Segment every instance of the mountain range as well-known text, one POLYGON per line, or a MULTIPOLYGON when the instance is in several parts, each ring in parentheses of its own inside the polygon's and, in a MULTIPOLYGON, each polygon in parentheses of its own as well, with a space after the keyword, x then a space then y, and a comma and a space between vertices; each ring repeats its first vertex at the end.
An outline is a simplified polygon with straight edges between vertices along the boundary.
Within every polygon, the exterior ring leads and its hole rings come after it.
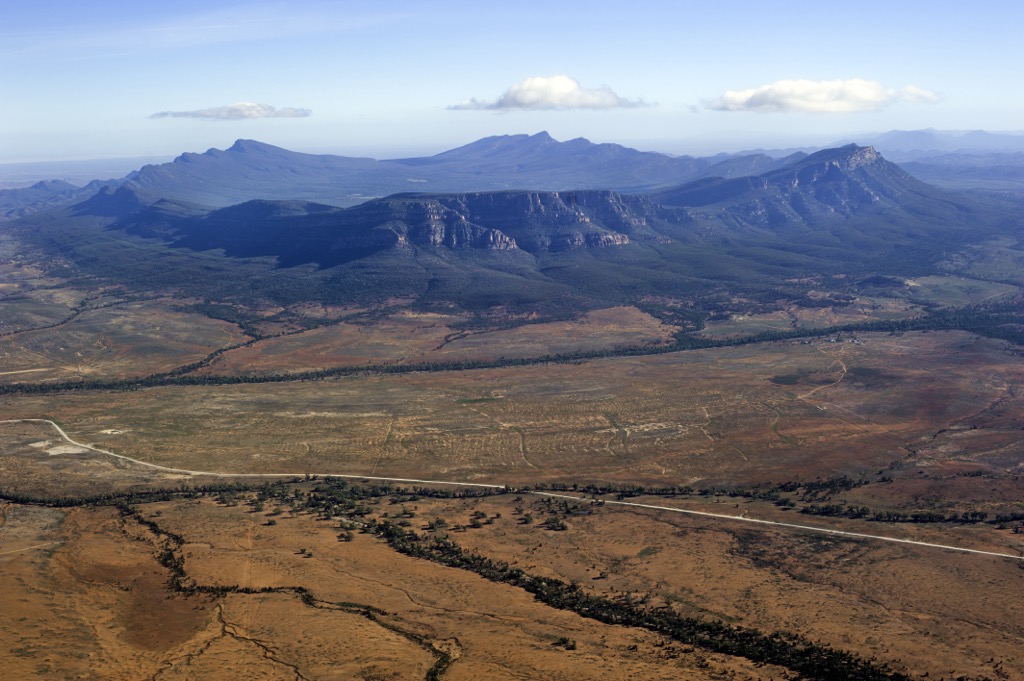
POLYGON ((441 193, 514 189, 558 190, 600 188, 622 191, 635 191, 669 186, 706 176, 733 176, 763 171, 785 163, 760 153, 736 159, 725 156, 705 158, 676 157, 609 144, 595 144, 581 138, 560 143, 545 133, 491 137, 430 157, 387 160, 297 153, 251 140, 239 140, 225 151, 210 150, 202 154, 183 154, 169 164, 149 165, 126 177, 126 185, 135 189, 155 191, 163 197, 217 208, 252 199, 305 200, 343 207, 359 204, 371 198, 411 191, 441 193))
MULTIPOLYGON (((238 140, 226 150, 211 149, 203 153, 184 153, 169 163, 146 165, 118 181, 108 181, 104 185, 121 185, 164 198, 212 208, 223 207, 254 199, 311 201, 342 207, 356 205, 370 199, 410 191, 440 193, 513 189, 560 190, 601 188, 622 191, 639 191, 672 186, 703 177, 733 177, 762 172, 787 164, 792 158, 777 159, 764 154, 722 155, 704 158, 678 157, 632 149, 614 144, 595 144, 581 138, 561 143, 545 133, 491 137, 430 157, 385 160, 299 153, 252 140, 238 140)), ((67 200, 73 188, 65 183, 46 182, 27 189, 0 190, 0 216, 17 217, 67 200)), ((97 191, 96 185, 77 190, 75 196, 84 197, 97 191)))
POLYGON ((397 193, 345 208, 289 194, 299 185, 318 197, 342 166, 355 175, 353 160, 297 154, 254 142, 238 142, 227 151, 183 156, 170 165, 145 167, 117 186, 104 186, 87 199, 33 214, 11 224, 24 240, 61 259, 72 271, 139 288, 172 288, 189 295, 262 304, 317 300, 359 304, 396 298, 469 310, 503 306, 559 314, 616 302, 634 302, 653 295, 706 299, 754 291, 803 295, 792 282, 824 274, 928 273, 950 250, 1004 230, 1008 212, 962 195, 946 192, 919 181, 869 147, 850 145, 775 161, 767 157, 669 163, 667 157, 583 142, 556 143, 544 134, 484 140, 436 157, 391 162, 359 161, 372 171, 399 165, 411 174, 453 178, 455 168, 494 166, 493 175, 481 170, 478 186, 504 182, 514 170, 523 178, 569 176, 583 164, 591 167, 588 183, 622 165, 639 185, 676 173, 705 175, 718 165, 765 168, 760 174, 696 179, 645 191, 602 188, 397 193), (289 199, 258 198, 215 209, 185 200, 213 176, 220 182, 205 189, 208 194, 261 193, 274 176, 280 178, 276 191, 289 199))
MULTIPOLYGON (((806 156, 812 149, 740 152, 700 158, 639 151, 615 144, 595 144, 581 138, 560 143, 544 133, 490 137, 429 157, 386 160, 300 153, 251 140, 239 140, 227 149, 183 154, 168 163, 146 165, 118 180, 94 181, 81 188, 56 179, 17 189, 0 189, 0 219, 11 219, 95 193, 100 186, 125 186, 173 200, 216 209, 254 199, 309 201, 344 207, 401 192, 453 193, 513 189, 558 191, 597 188, 628 192, 664 189, 702 178, 755 176, 783 167, 806 156)), ((868 143, 920 179, 950 187, 1007 190, 1024 190, 1024 136, 981 132, 959 133, 924 131, 894 131, 868 138, 868 143)))

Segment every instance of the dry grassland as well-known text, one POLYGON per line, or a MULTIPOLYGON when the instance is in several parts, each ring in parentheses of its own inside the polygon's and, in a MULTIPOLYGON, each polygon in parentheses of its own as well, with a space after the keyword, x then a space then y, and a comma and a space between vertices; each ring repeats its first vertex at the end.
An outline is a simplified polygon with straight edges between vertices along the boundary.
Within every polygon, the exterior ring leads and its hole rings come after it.
POLYGON ((0 318, 0 338, 14 332, 54 324, 65 318, 73 308, 84 300, 91 292, 68 288, 63 280, 47 275, 42 267, 21 257, 19 244, 7 234, 0 234, 0 303, 3 307, 3 314, 0 318))
POLYGON ((777 332, 787 332, 796 329, 809 330, 881 320, 902 319, 921 314, 922 310, 920 305, 893 298, 859 297, 852 304, 843 306, 805 307, 790 305, 785 309, 767 313, 737 314, 726 320, 709 321, 699 335, 714 339, 737 338, 768 331, 777 332))
POLYGON ((590 312, 577 320, 533 324, 507 329, 459 331, 452 327, 463 319, 439 314, 400 312, 369 324, 342 322, 297 334, 264 340, 258 343, 226 352, 203 373, 224 374, 252 374, 308 371, 330 367, 368 364, 442 362, 530 357, 579 351, 594 351, 622 346, 661 345, 671 341, 675 329, 632 307, 618 307, 590 312))
POLYGON ((53 548, 0 555, 5 587, 0 593, 4 612, 18 615, 0 619, 3 666, 10 678, 151 679, 228 678, 268 679, 362 679, 367 681, 424 678, 443 652, 453 657, 444 679, 754 679, 782 671, 670 643, 649 632, 601 624, 541 605, 521 590, 491 583, 475 575, 396 554, 386 544, 359 534, 350 542, 338 542, 336 528, 311 516, 285 513, 273 527, 246 507, 223 507, 206 500, 145 505, 145 513, 184 538, 185 569, 199 584, 308 589, 315 602, 307 605, 294 593, 232 593, 222 597, 177 595, 167 590, 165 572, 154 558, 155 537, 145 528, 109 509, 56 510, 3 506, 5 546, 55 541, 53 548), (575 641, 574 651, 557 642, 564 637, 575 641))
POLYGON ((226 478, 180 474, 155 469, 150 466, 131 462, 71 444, 62 438, 47 424, 35 422, 0 423, 0 487, 4 492, 51 499, 93 497, 127 491, 225 482, 226 478))
MULTIPOLYGON (((354 376, 317 381, 0 397, 0 419, 54 419, 76 441, 161 466, 210 472, 356 475, 525 485, 555 481, 711 486, 867 476, 872 483, 841 491, 827 502, 901 511, 1020 511, 1024 450, 1024 366, 1005 344, 957 332, 860 335, 859 342, 782 342, 649 356, 469 371, 354 376)), ((443 679, 782 679, 784 671, 671 643, 649 632, 605 625, 542 605, 520 590, 399 554, 366 534, 340 542, 338 525, 303 513, 218 504, 208 498, 143 504, 141 514, 182 537, 186 573, 200 585, 272 591, 184 597, 170 589, 157 535, 113 509, 0 504, 0 667, 8 678, 160 679, 226 678, 387 680, 426 677, 445 654, 454 658, 443 679)), ((417 499, 415 529, 438 517, 466 526, 475 510, 490 519, 482 528, 449 532, 464 547, 611 598, 645 599, 649 606, 770 631, 789 630, 917 675, 1024 678, 1024 573, 1013 560, 606 505, 567 512, 565 503, 507 495, 470 501, 417 499), (553 533, 538 524, 555 514, 569 529, 553 533)), ((136 376, 172 369, 247 338, 231 324, 172 310, 169 301, 126 301, 85 311, 60 324, 85 298, 62 292, 23 269, 0 294, 17 317, 0 341, 1 381, 136 376), (50 323, 52 330, 16 331, 50 323)), ((209 370, 215 374, 299 371, 330 366, 518 357, 666 341, 673 329, 632 308, 614 308, 581 319, 472 334, 453 332, 454 318, 398 312, 374 327, 341 323, 224 352, 209 370)), ((0 423, 0 490, 61 498, 226 480, 164 472, 70 444, 45 423, 0 423)), ((697 495, 646 502, 1015 554, 1024 551, 1020 536, 988 525, 908 525, 799 515, 764 502, 697 495)), ((845 321, 822 308, 794 313, 799 326, 845 321)), ((939 296, 988 296, 944 281, 921 281, 939 296)), ((394 518, 398 507, 382 502, 373 511, 394 518)), ((857 315, 901 314, 901 309, 864 309, 857 315)), ((789 315, 768 324, 794 324, 789 315)))
POLYGON ((122 301, 113 300, 108 307, 87 309, 68 321, 49 328, 19 331, 0 337, 0 382, 40 382, 81 378, 114 378, 137 377, 170 370, 201 359, 218 348, 242 342, 248 338, 232 324, 203 316, 174 310, 175 302, 171 300, 122 301))
MULTIPOLYGON (((854 296, 845 304, 824 304, 818 307, 789 304, 774 312, 752 312, 748 314, 734 314, 728 319, 708 322, 701 335, 715 339, 739 337, 766 331, 782 332, 797 329, 812 329, 882 320, 903 319, 924 314, 926 306, 961 307, 972 305, 1020 292, 1019 286, 956 276, 928 276, 904 280, 903 285, 890 287, 886 295, 863 294, 854 296)), ((831 295, 827 290, 809 292, 808 297, 824 303, 828 303, 831 295)), ((735 308, 743 310, 743 300, 732 301, 735 308)))
POLYGON ((1024 368, 996 342, 951 332, 864 336, 861 343, 780 343, 558 365, 382 376, 356 376, 313 382, 206 387, 166 387, 138 391, 3 398, 0 405, 9 418, 58 418, 73 439, 168 467, 227 472, 352 474, 525 484, 538 480, 607 481, 671 484, 710 482, 743 484, 870 473, 890 467, 954 473, 965 464, 1003 474, 1020 473, 1021 432, 1011 417, 1022 409, 1016 393, 1024 368), (948 439, 974 426, 976 435, 948 439))
MULTIPOLYGON (((493 524, 451 534, 462 546, 529 571, 576 582, 595 594, 647 600, 649 607, 671 606, 681 613, 760 628, 764 631, 797 630, 815 640, 889 662, 906 673, 951 678, 962 675, 1024 678, 1024 624, 1018 614, 1024 609, 1024 569, 1011 560, 780 529, 652 511, 567 502, 588 515, 565 514, 563 499, 552 502, 526 494, 517 502, 507 496, 471 501, 417 502, 417 518, 445 517, 451 526, 469 525, 473 511, 502 516, 493 524), (567 531, 552 532, 539 525, 553 514, 568 525, 567 531), (527 513, 532 522, 521 523, 527 513)), ((729 501, 704 505, 702 509, 810 524, 804 516, 787 515, 771 506, 729 501)), ((959 532, 958 541, 990 549, 1024 548, 1021 538, 982 527, 959 532)), ((843 529, 912 537, 925 541, 950 540, 950 530, 843 523, 843 529)), ((701 508, 698 502, 652 500, 647 502, 701 508)))

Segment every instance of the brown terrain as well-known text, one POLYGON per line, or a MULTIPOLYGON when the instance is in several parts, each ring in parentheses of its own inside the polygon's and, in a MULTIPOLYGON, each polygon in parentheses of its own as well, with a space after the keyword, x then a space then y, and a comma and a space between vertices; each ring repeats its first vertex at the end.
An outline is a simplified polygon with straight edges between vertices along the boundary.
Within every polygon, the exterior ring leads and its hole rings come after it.
MULTIPOLYGON (((315 380, 0 394, 0 665, 6 678, 160 679, 213 678, 318 679, 780 679, 801 677, 790 669, 672 639, 640 627, 609 625, 544 603, 517 587, 399 552, 366 528, 370 520, 396 521, 424 536, 446 535, 464 549, 620 603, 764 632, 790 632, 914 678, 1024 679, 1024 553, 1022 475, 1024 464, 1024 371, 1017 346, 960 332, 908 332, 794 340, 673 353, 465 370, 359 374, 315 380), (481 498, 437 498, 389 493, 369 498, 359 512, 307 508, 300 502, 331 474, 368 486, 396 478, 510 487, 509 492, 481 498), (587 484, 678 488, 662 494, 595 494, 587 484), (906 522, 912 514, 984 514, 985 522, 906 522), (191 496, 128 497, 129 492, 214 488, 191 496), (861 515, 809 513, 822 504, 870 509, 861 515), (284 496, 265 498, 258 485, 287 478, 284 496), (872 519, 878 513, 905 514, 902 521, 872 519), (573 498, 544 496, 541 486, 573 498)), ((262 338, 168 298, 143 298, 112 290, 76 291, 24 264, 4 264, 5 317, 0 333, 0 382, 7 385, 150 376, 206 360, 195 376, 262 375, 349 366, 486 360, 666 344, 675 329, 632 307, 596 311, 572 321, 468 329, 460 318, 389 309, 368 320, 360 310, 329 309, 269 311, 262 338)), ((725 336, 766 323, 815 325, 848 315, 899 315, 911 308, 898 301, 872 306, 733 320, 707 333, 725 336)), ((980 298, 994 293, 937 280, 920 283, 938 296, 980 298)))
POLYGON ((520 590, 491 583, 475 575, 399 555, 378 541, 359 534, 350 542, 338 542, 336 529, 307 515, 284 514, 274 527, 246 507, 225 508, 206 501, 146 505, 146 514, 188 539, 183 549, 190 575, 203 584, 231 584, 254 589, 304 587, 316 598, 311 605, 289 592, 184 597, 168 590, 165 572, 153 557, 158 548, 153 534, 110 509, 61 510, 4 506, 5 539, 49 546, 2 556, 5 580, 18 587, 0 591, 5 613, 18 613, 0 623, 6 651, 4 665, 9 678, 183 679, 187 678, 340 679, 423 679, 444 652, 453 658, 445 679, 753 678, 772 671, 738 658, 683 649, 649 632, 605 625, 539 604, 520 590), (556 643, 565 636, 576 642, 574 651, 556 643))

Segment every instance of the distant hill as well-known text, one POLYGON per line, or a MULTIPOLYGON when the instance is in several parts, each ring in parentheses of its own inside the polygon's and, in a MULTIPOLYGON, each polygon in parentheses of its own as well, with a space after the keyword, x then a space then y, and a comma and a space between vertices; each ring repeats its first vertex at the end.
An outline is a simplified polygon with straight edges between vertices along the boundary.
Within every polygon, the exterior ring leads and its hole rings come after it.
MULTIPOLYGON (((398 193, 425 192, 436 194, 513 190, 559 191, 601 189, 623 192, 658 191, 700 179, 753 177, 791 165, 807 156, 806 152, 753 152, 700 158, 645 152, 614 144, 596 144, 581 138, 560 142, 545 133, 512 135, 490 137, 429 157, 386 160, 300 153, 252 140, 239 140, 226 150, 211 149, 203 153, 184 153, 169 163, 144 166, 119 181, 104 181, 79 189, 56 180, 24 189, 0 190, 0 219, 19 217, 94 193, 99 187, 121 184, 134 190, 171 201, 215 208, 256 200, 297 200, 346 207, 398 193)), ((895 147, 927 149, 907 152, 894 150, 918 178, 951 186, 1017 186, 1024 168, 1018 154, 989 152, 941 151, 937 149, 970 143, 984 149, 1017 143, 1023 136, 970 133, 956 136, 935 131, 890 132, 876 137, 895 147)))
POLYGON ((1024 152, 1006 153, 944 153, 904 162, 899 165, 915 176, 926 181, 947 180, 1005 180, 1024 183, 1024 152))
MULTIPOLYGON (((895 130, 880 134, 859 136, 859 141, 873 146, 892 160, 900 161, 943 153, 1007 153, 1024 152, 1024 133, 993 133, 980 130, 966 131, 943 131, 932 129, 907 131, 895 130)), ((851 142, 855 140, 844 140, 837 144, 851 142)))
POLYGON ((12 219, 22 217, 37 211, 60 205, 92 195, 104 187, 114 185, 116 181, 93 181, 82 188, 60 180, 40 181, 30 187, 0 190, 0 219, 12 219))
MULTIPOLYGON (((91 195, 101 187, 121 185, 175 202, 218 208, 254 200, 300 200, 347 208, 377 198, 405 192, 460 193, 508 190, 562 191, 588 189, 634 192, 668 189, 697 179, 754 177, 789 165, 806 156, 808 150, 753 151, 699 158, 640 151, 615 144, 596 144, 582 138, 561 142, 543 133, 488 137, 430 157, 386 160, 300 153, 252 140, 238 140, 226 150, 211 149, 203 153, 185 153, 168 163, 146 165, 119 180, 95 181, 82 188, 57 180, 41 182, 31 187, 0 190, 0 220, 15 218, 91 195)), ((1024 191, 1024 134, 919 130, 869 135, 853 142, 871 144, 889 159, 900 163, 917 178, 948 187, 1024 191)))
POLYGON ((491 137, 427 158, 403 159, 394 162, 422 169, 432 169, 457 175, 468 172, 480 176, 500 178, 506 188, 563 190, 586 188, 601 188, 619 191, 639 191, 691 180, 710 174, 730 177, 764 171, 774 166, 776 160, 761 154, 750 154, 735 159, 728 155, 700 158, 688 156, 675 157, 653 152, 643 152, 616 144, 594 144, 583 138, 560 142, 543 132, 533 135, 518 135, 491 137))
POLYGON ((127 185, 171 199, 215 207, 220 207, 255 199, 312 201, 343 207, 360 204, 371 198, 412 191, 447 193, 521 189, 556 191, 599 188, 620 191, 635 191, 670 186, 710 174, 729 176, 769 170, 776 162, 763 154, 743 159, 676 157, 609 144, 595 144, 581 138, 559 143, 544 132, 536 134, 490 137, 431 157, 387 160, 298 153, 250 140, 240 140, 225 151, 212 149, 202 154, 187 153, 166 164, 145 166, 128 177, 127 185))

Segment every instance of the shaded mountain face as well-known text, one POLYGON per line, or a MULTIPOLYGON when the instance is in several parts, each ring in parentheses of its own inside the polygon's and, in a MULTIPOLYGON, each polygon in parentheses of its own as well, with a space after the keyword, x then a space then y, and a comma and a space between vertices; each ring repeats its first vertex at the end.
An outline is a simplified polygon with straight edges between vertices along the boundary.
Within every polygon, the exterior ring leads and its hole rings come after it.
POLYGON ((407 182, 373 159, 304 154, 249 140, 239 140, 227 150, 211 149, 204 153, 185 153, 170 163, 145 166, 127 177, 126 187, 155 194, 164 198, 213 207, 221 207, 259 198, 281 200, 307 200, 343 205, 358 203, 372 197, 377 187, 393 192, 407 190, 407 182))
POLYGON ((254 296, 279 302, 307 299, 356 302, 400 296, 466 308, 512 304, 542 306, 556 300, 575 307, 637 300, 648 295, 694 296, 710 290, 782 286, 793 278, 841 272, 921 274, 930 271, 949 248, 994 234, 997 218, 969 200, 919 182, 868 147, 849 146, 792 158, 789 164, 754 177, 704 179, 659 192, 627 194, 608 190, 518 191, 394 195, 346 208, 299 200, 255 200, 211 211, 158 196, 131 186, 105 191, 72 207, 22 221, 29 238, 70 258, 93 274, 152 285, 176 286, 198 295, 254 296))
MULTIPOLYGON (((713 158, 675 157, 653 152, 643 152, 615 144, 595 144, 583 138, 560 142, 544 132, 534 135, 518 135, 489 137, 429 158, 403 159, 394 162, 429 172, 458 176, 466 173, 494 177, 502 183, 502 188, 520 188, 560 190, 598 187, 619 190, 638 190, 682 182, 698 177, 723 159, 713 158)), ((749 165, 758 168, 769 165, 773 159, 757 155, 750 158, 749 165)))
MULTIPOLYGON (((200 215, 165 219, 163 233, 175 246, 197 251, 220 249, 232 257, 275 257, 285 267, 308 262, 328 268, 388 249, 428 249, 501 251, 522 250, 534 255, 581 249, 628 245, 631 232, 649 233, 645 222, 657 209, 644 198, 605 191, 572 192, 503 192, 439 195, 397 195, 346 209, 305 202, 252 201, 200 215)), ((152 228, 155 213, 167 214, 163 206, 142 207, 123 197, 118 200, 126 209, 116 226, 139 234, 156 235, 152 228), (151 227, 146 231, 139 230, 144 223, 151 227)), ((113 196, 106 203, 84 202, 77 210, 107 216, 113 196)), ((140 200, 131 190, 124 188, 117 191, 140 200)))

